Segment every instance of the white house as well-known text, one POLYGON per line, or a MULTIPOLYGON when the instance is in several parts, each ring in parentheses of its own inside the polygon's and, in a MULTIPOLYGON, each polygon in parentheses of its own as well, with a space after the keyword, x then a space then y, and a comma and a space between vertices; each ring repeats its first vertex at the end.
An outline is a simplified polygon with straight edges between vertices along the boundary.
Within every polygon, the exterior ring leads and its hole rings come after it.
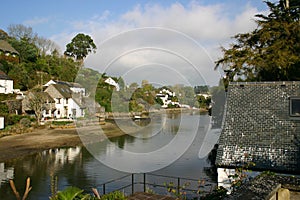
POLYGON ((82 100, 82 96, 79 94, 76 95, 66 84, 51 84, 46 88, 45 92, 47 92, 55 101, 55 105, 56 109, 54 113, 54 117, 59 118, 75 118, 84 117, 85 113, 83 104, 82 100))
POLYGON ((13 91, 13 80, 6 75, 3 71, 0 71, 0 93, 5 94, 9 94, 13 93, 14 89, 13 91))
POLYGON ((115 80, 110 77, 108 78, 104 81, 104 82, 110 85, 115 86, 116 90, 117 91, 121 90, 120 89, 119 85, 115 80))

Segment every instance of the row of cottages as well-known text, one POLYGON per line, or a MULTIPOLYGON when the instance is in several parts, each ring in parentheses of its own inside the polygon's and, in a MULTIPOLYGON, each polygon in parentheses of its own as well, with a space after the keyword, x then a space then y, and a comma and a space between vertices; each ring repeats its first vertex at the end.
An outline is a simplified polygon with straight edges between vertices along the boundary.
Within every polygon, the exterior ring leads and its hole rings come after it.
POLYGON ((77 118, 84 117, 85 113, 85 109, 84 102, 86 101, 85 94, 85 89, 81 86, 77 84, 73 83, 59 81, 55 81, 51 80, 47 84, 43 85, 47 88, 42 92, 28 92, 22 99, 22 113, 33 114, 35 109, 41 109, 42 115, 41 117, 46 118, 66 118, 73 119, 77 118), (39 106, 39 108, 34 108, 34 106, 39 106))
POLYGON ((237 82, 235 83, 230 83, 228 87, 227 98, 225 108, 225 116, 217 150, 216 164, 218 168, 218 181, 220 186, 230 186, 231 180, 227 176, 235 174, 235 169, 246 166, 254 172, 269 171, 278 172, 286 174, 300 175, 300 82, 257 82, 253 83, 237 82))

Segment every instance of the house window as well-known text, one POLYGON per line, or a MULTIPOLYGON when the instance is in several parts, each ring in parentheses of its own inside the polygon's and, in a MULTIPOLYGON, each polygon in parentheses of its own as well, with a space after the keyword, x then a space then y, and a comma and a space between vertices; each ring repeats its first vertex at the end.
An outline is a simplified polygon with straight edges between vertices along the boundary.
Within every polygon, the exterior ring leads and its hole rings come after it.
POLYGON ((68 98, 66 98, 66 104, 68 104, 68 98))
POLYGON ((291 97, 290 100, 290 116, 295 117, 299 117, 300 119, 300 97, 291 97))
POLYGON ((61 99, 59 97, 57 100, 57 104, 60 104, 61 103, 61 99))

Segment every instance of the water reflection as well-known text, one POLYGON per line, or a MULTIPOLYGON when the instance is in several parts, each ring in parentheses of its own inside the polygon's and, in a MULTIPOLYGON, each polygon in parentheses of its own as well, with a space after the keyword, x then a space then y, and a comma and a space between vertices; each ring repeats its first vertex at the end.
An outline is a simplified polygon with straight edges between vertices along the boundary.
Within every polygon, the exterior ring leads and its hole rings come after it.
MULTIPOLYGON (((29 199, 49 199, 51 192, 55 192, 56 189, 60 190, 70 185, 79 187, 89 191, 93 187, 99 188, 102 183, 125 175, 126 173, 109 168, 98 161, 93 157, 85 147, 78 147, 74 148, 60 148, 41 152, 33 155, 29 155, 24 157, 0 164, 0 179, 1 177, 0 196, 0 200, 15 199, 9 185, 8 180, 13 178, 19 191, 24 191, 26 177, 31 177, 33 189, 30 193, 29 199)), ((197 135, 194 139, 189 149, 176 161, 171 165, 154 173, 159 174, 196 178, 201 178, 211 179, 205 173, 204 168, 210 165, 205 158, 199 159, 198 155, 199 149, 203 142, 204 134, 207 130, 209 122, 209 116, 191 115, 182 116, 176 115, 164 115, 165 122, 163 127, 159 133, 152 137, 146 137, 138 138, 131 135, 126 135, 108 140, 103 141, 100 146, 95 146, 98 152, 97 156, 104 156, 111 155, 117 162, 122 155, 118 150, 120 148, 128 151, 145 152, 151 151, 155 148, 163 146, 172 140, 172 138, 181 133, 183 138, 188 138, 190 129, 197 118, 201 118, 197 135), (181 124, 181 128, 179 129, 177 124, 181 124)), ((151 135, 151 130, 157 130, 157 128, 144 129, 146 131, 140 134, 151 135)), ((118 187, 112 184, 107 190, 108 191, 118 187)), ((119 162, 120 165, 126 165, 126 163, 119 162)), ((158 123, 162 119, 157 119, 158 123)))
POLYGON ((13 179, 14 175, 14 168, 12 167, 5 168, 7 167, 5 167, 5 163, 0 163, 0 185, 5 182, 11 179, 13 179))

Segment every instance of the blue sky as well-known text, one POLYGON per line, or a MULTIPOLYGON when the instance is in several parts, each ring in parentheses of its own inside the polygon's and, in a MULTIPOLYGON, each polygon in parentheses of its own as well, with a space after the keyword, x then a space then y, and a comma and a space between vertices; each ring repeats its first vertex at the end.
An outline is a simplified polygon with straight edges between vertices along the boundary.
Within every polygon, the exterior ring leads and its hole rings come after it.
MULTIPOLYGON (((115 0, 33 0, 17 0, 1 2, 0 28, 7 32, 7 27, 11 24, 21 24, 32 27, 38 35, 52 40, 59 48, 63 52, 67 43, 79 32, 91 35, 98 47, 97 54, 88 56, 85 62, 85 66, 97 69, 101 72, 109 71, 113 75, 127 77, 138 82, 142 79, 149 79, 153 78, 153 82, 157 81, 164 82, 166 78, 161 76, 161 71, 173 69, 175 78, 166 80, 171 84, 179 79, 175 74, 184 77, 185 84, 191 80, 194 68, 202 75, 202 82, 212 85, 216 84, 221 76, 213 69, 215 60, 221 55, 220 46, 227 46, 231 41, 231 37, 237 33, 250 31, 255 28, 254 15, 258 13, 264 13, 268 10, 263 0, 162 0, 158 1, 134 0, 119 1, 115 0), (147 46, 156 46, 150 50, 139 52, 125 53, 133 48, 141 49, 147 46), (167 55, 153 53, 153 49, 169 47, 167 55), (186 74, 187 69, 184 65, 188 63, 193 64, 193 70, 186 74), (117 56, 116 51, 121 55, 114 65, 107 66, 117 56), (140 30, 146 27, 155 29, 148 29, 146 33, 140 30), (178 56, 185 60, 185 64, 178 60, 178 56), (170 56, 171 51, 177 58, 170 56), (160 77, 160 80, 156 80, 152 77, 160 77), (177 37, 172 33, 177 32, 177 37), (170 38, 165 36, 170 33, 170 38), (188 37, 190 41, 184 40, 188 37)), ((201 78, 193 77, 196 81, 201 78)))
MULTIPOLYGON (((34 31, 45 37, 51 37, 51 35, 59 33, 63 31, 72 31, 71 23, 75 21, 87 20, 97 16, 101 16, 109 11, 109 17, 106 21, 114 21, 123 14, 131 10, 138 5, 144 6, 157 4, 162 6, 167 7, 175 3, 179 3, 186 6, 193 1, 179 0, 176 1, 172 0, 127 0, 123 1, 117 0, 45 0, 42 1, 38 0, 17 0, 15 1, 7 1, 1 3, 1 11, 0 16, 2 20, 0 22, 0 28, 4 30, 11 24, 24 24, 33 27, 34 31)), ((210 5, 221 4, 224 8, 224 14, 234 15, 243 9, 244 5, 248 4, 251 5, 259 10, 265 10, 266 6, 262 0, 202 0, 198 1, 194 1, 202 5, 210 5)))

